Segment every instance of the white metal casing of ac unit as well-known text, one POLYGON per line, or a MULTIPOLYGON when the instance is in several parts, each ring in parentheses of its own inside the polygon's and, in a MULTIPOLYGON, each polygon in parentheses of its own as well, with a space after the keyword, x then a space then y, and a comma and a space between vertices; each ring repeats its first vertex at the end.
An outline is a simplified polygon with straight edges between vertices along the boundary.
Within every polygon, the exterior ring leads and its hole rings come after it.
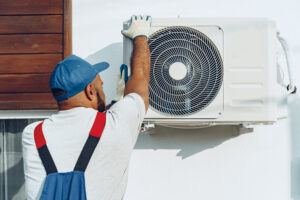
MULTIPOLYGON (((277 107, 278 101, 278 92, 279 86, 276 79, 277 75, 276 65, 277 53, 276 27, 274 22, 268 19, 246 18, 196 18, 189 19, 183 18, 174 18, 172 19, 153 19, 151 26, 151 34, 166 27, 179 26, 190 27, 199 31, 207 36, 216 46, 222 58, 223 64, 223 83, 217 95, 211 103, 206 107, 198 112, 189 115, 181 116, 173 116, 158 112, 150 106, 146 115, 144 121, 159 124, 166 124, 166 125, 179 124, 197 125, 206 124, 269 124, 277 121, 278 115, 278 111, 277 107)), ((130 59, 133 47, 131 40, 124 38, 123 47, 123 58, 124 64, 130 66, 130 59)))

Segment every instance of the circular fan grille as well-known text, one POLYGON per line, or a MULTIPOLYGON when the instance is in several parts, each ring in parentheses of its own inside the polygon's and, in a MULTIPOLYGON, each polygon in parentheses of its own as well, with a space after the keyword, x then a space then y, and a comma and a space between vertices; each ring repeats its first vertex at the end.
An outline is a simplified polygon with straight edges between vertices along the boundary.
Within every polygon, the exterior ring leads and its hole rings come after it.
POLYGON ((162 29, 152 34, 149 38, 149 43, 151 54, 151 75, 149 89, 150 95, 150 106, 156 110, 165 114, 176 115, 187 115, 199 111, 207 106, 217 95, 222 83, 223 75, 223 67, 221 57, 216 47, 208 37, 202 33, 192 28, 180 26, 175 26, 162 29))

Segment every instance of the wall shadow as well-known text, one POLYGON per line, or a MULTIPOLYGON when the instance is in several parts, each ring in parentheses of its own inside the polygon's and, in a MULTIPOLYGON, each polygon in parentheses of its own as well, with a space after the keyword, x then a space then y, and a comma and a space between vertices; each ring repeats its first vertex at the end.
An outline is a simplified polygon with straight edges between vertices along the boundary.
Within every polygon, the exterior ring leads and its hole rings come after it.
POLYGON ((117 83, 119 72, 120 67, 123 62, 123 43, 119 42, 117 43, 113 43, 96 52, 95 52, 87 57, 86 60, 93 64, 105 61, 109 63, 110 67, 106 70, 100 73, 100 75, 104 83, 103 88, 104 86, 104 91, 106 95, 106 100, 107 104, 111 102, 111 100, 115 97, 116 91, 117 83))
MULTIPOLYGON (((236 126, 218 126, 209 128, 186 130, 170 128, 161 126, 157 126, 156 133, 152 135, 146 134, 140 134, 135 149, 182 149, 177 155, 185 158, 206 149, 212 148, 234 137, 238 136, 238 131, 236 126)), ((104 82, 104 90, 106 94, 106 100, 108 104, 114 97, 116 93, 117 82, 119 73, 119 68, 123 61, 123 45, 122 42, 113 43, 90 55, 86 59, 93 64, 105 61, 110 63, 110 68, 100 73, 100 75, 104 82)))
MULTIPOLYGON (((206 149, 212 148, 217 146, 228 140, 238 136, 238 130, 236 126, 218 126, 207 128, 186 130, 157 126, 155 130, 156 133, 151 135, 146 133, 140 134, 135 149, 180 149, 178 155, 183 159, 206 149)), ((123 46, 122 41, 118 43, 113 43, 90 55, 86 59, 93 64, 105 61, 110 63, 110 68, 100 73, 100 75, 104 82, 104 88, 107 103, 109 103, 114 97, 116 93, 117 82, 119 73, 119 68, 123 61, 123 46)))
POLYGON ((239 131, 237 126, 225 125, 217 126, 199 129, 190 129, 188 130, 172 128, 160 126, 156 126, 155 133, 151 134, 147 133, 147 132, 140 134, 136 144, 135 149, 151 149, 155 150, 160 149, 180 149, 177 155, 183 159, 198 153, 207 149, 213 148, 221 144, 226 141, 239 136, 239 131))

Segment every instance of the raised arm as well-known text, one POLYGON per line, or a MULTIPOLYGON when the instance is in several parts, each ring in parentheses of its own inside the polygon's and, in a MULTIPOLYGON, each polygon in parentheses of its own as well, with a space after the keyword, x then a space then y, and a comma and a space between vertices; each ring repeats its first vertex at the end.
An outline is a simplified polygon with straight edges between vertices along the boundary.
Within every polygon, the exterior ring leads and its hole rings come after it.
POLYGON ((124 95, 131 93, 137 93, 143 98, 145 105, 147 111, 149 104, 149 92, 148 88, 150 77, 150 52, 148 44, 148 38, 150 29, 151 19, 149 16, 132 16, 131 23, 130 27, 126 30, 122 31, 123 35, 132 39, 133 39, 133 52, 131 58, 131 76, 127 83, 125 87, 124 95))
POLYGON ((128 81, 125 87, 124 95, 134 92, 140 95, 143 99, 145 103, 146 110, 148 109, 149 101, 149 94, 148 87, 150 76, 150 53, 148 45, 147 38, 144 36, 139 36, 134 39, 134 47, 131 60, 131 77, 128 81))

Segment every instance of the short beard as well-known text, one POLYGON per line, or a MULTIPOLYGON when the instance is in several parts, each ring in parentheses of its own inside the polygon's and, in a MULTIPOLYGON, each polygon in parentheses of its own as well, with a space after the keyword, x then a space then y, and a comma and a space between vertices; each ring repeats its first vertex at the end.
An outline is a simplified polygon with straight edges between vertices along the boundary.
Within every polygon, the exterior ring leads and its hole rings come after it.
POLYGON ((100 112, 104 112, 106 110, 106 106, 105 103, 100 96, 98 92, 97 93, 98 107, 98 111, 100 112))

